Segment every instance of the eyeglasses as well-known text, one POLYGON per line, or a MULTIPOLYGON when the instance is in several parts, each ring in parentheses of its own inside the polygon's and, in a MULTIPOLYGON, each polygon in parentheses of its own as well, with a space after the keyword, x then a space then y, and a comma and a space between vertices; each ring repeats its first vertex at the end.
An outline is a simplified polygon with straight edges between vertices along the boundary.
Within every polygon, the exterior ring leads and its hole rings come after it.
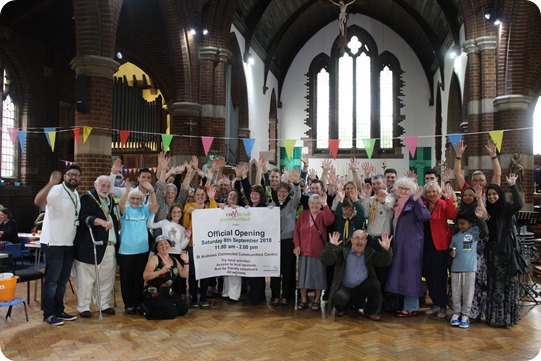
POLYGON ((362 237, 364 236, 354 236, 356 237, 351 237, 351 239, 357 240, 361 240, 366 239, 368 238, 366 236, 362 237))
POLYGON ((65 174, 67 177, 72 178, 78 178, 82 175, 78 173, 71 173, 69 172, 65 174))
POLYGON ((142 201, 142 198, 140 197, 130 197, 130 200, 135 200, 142 201))

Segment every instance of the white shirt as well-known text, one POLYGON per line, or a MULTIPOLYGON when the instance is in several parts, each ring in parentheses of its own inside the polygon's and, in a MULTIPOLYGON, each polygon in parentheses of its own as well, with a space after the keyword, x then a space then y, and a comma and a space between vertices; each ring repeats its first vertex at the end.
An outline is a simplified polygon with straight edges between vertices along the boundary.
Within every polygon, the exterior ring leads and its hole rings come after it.
POLYGON ((78 217, 80 212, 81 205, 79 196, 76 190, 73 192, 63 183, 52 187, 47 196, 47 201, 40 242, 52 246, 73 246, 74 239, 76 234, 78 217))

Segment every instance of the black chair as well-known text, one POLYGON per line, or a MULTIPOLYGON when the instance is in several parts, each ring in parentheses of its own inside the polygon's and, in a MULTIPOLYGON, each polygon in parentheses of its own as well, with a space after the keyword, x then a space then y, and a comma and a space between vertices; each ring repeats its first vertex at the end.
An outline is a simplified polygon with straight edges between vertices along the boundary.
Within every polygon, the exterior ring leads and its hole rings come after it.
MULTIPOLYGON (((18 282, 19 283, 27 282, 27 297, 28 303, 30 306, 30 281, 34 281, 41 280, 41 286, 43 289, 43 283, 44 273, 38 270, 30 269, 16 270, 12 257, 12 255, 8 253, 8 257, 2 258, 0 260, 0 270, 3 270, 5 272, 10 272, 19 277, 18 282)), ((35 292, 34 302, 37 300, 37 292, 35 292)))

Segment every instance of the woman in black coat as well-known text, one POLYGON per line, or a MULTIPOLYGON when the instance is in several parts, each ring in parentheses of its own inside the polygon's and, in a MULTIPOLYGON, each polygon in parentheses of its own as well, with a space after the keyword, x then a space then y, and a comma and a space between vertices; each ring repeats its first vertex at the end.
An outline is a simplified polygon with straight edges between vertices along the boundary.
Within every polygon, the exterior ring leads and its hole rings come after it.
POLYGON ((2 208, 0 211, 0 240, 4 242, 9 242, 15 244, 19 243, 18 230, 17 223, 12 218, 12 214, 9 208, 2 208))
POLYGON ((501 327, 512 326, 518 323, 520 319, 519 308, 519 282, 518 271, 515 266, 514 258, 517 251, 521 251, 514 219, 515 214, 524 206, 516 184, 517 175, 511 173, 507 179, 513 197, 513 201, 506 200, 505 194, 500 186, 494 184, 488 185, 486 193, 487 201, 486 206, 489 216, 487 223, 489 230, 489 240, 487 247, 488 299, 486 324, 495 327, 501 327))

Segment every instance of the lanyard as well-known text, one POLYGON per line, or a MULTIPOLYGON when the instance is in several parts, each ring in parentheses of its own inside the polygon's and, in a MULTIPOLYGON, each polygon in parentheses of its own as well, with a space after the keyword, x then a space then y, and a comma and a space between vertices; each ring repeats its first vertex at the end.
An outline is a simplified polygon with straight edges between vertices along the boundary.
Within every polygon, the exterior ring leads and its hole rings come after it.
POLYGON ((67 189, 64 183, 61 184, 68 195, 71 201, 74 206, 75 212, 75 216, 77 219, 78 215, 78 198, 77 196, 73 197, 71 192, 67 189))

